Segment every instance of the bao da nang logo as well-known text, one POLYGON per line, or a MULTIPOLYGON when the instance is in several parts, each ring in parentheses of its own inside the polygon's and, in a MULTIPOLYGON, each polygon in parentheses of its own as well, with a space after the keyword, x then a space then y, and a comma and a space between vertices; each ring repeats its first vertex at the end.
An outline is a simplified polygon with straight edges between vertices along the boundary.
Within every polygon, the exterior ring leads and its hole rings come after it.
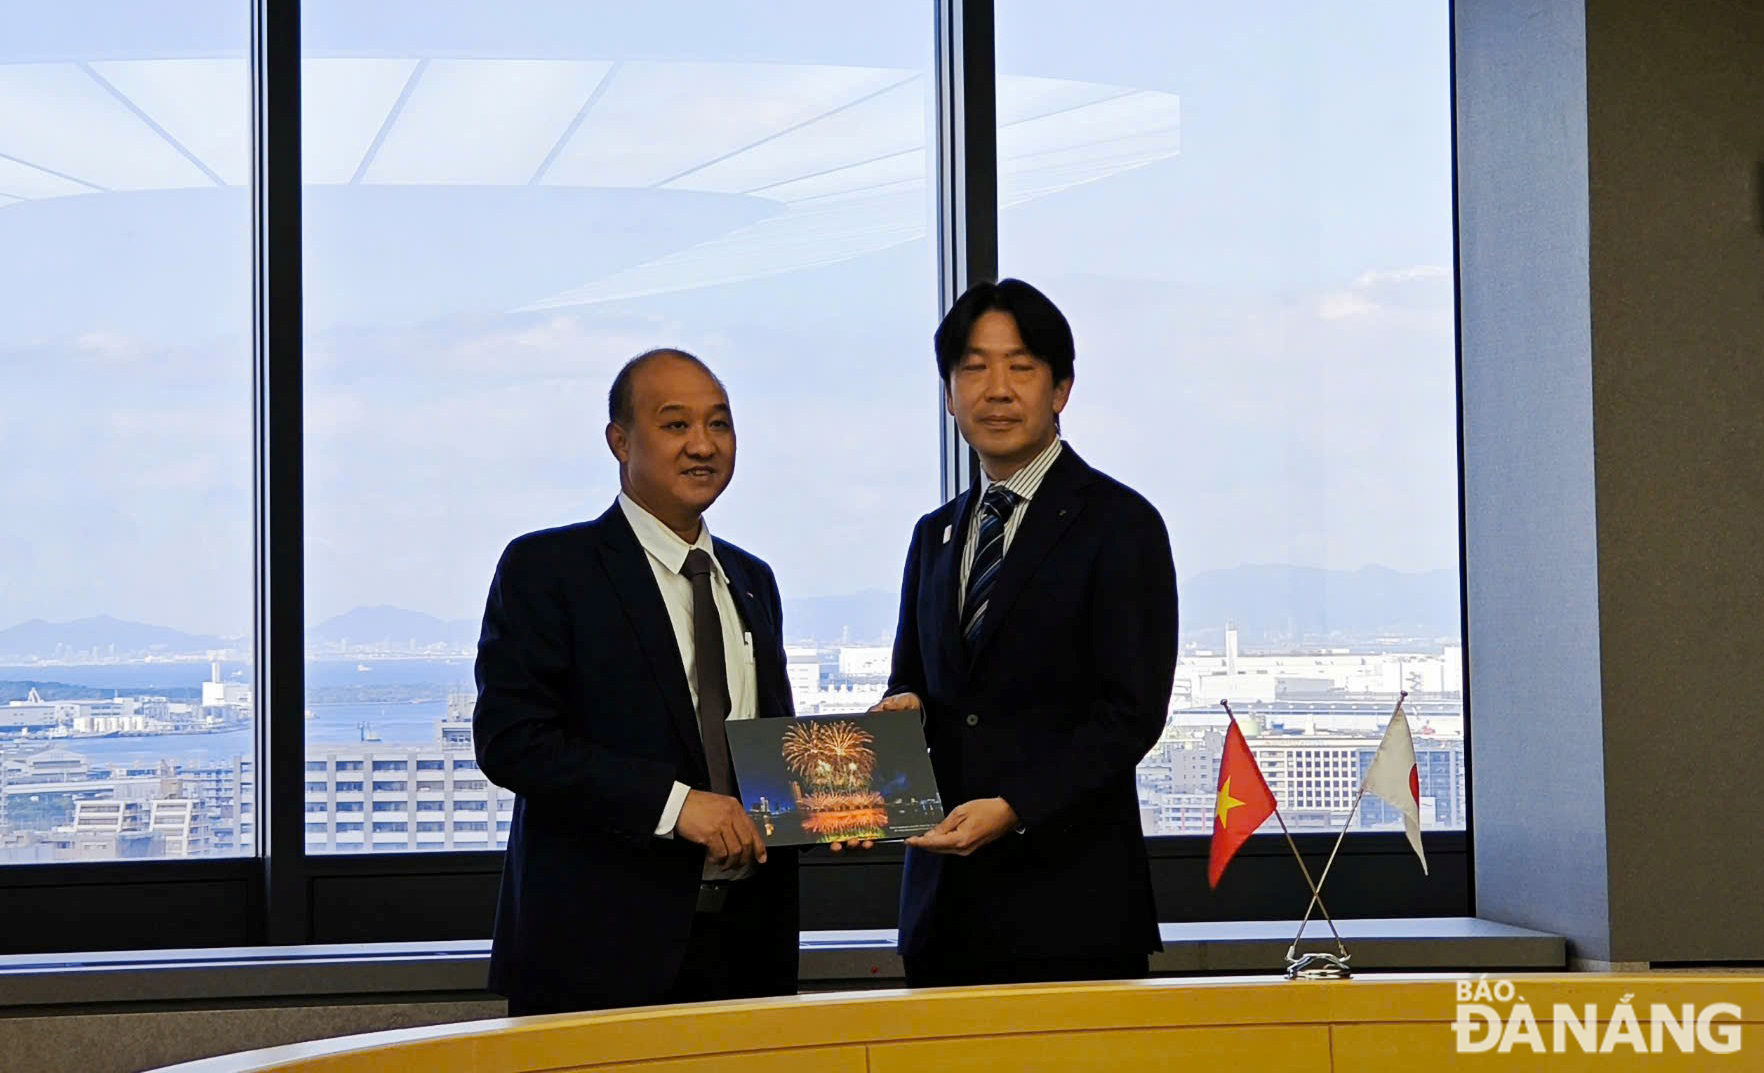
POLYGON ((1697 1051, 1726 1054, 1740 1051, 1742 1011, 1737 1004, 1724 1002, 1707 1005, 1652 1003, 1643 1008, 1634 1002, 1634 993, 1623 994, 1615 1005, 1557 1003, 1536 1012, 1511 980, 1484 978, 1456 981, 1456 1016, 1453 1025, 1458 1053, 1530 1051, 1534 1053, 1689 1053, 1697 1051))

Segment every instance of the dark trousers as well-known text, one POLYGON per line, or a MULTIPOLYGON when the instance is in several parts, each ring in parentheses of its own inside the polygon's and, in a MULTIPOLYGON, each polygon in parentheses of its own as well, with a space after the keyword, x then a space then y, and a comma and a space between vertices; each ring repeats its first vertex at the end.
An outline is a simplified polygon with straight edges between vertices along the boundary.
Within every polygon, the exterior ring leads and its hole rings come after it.
POLYGON ((908 987, 984 986, 1023 983, 1047 983, 1144 978, 1149 974, 1148 955, 1112 955, 1096 957, 1028 958, 993 958, 973 951, 939 950, 931 953, 907 956, 903 959, 908 987))
POLYGON ((755 887, 745 881, 734 884, 721 911, 695 913, 684 957, 673 984, 661 995, 642 1001, 597 1005, 509 999, 509 1017, 572 1012, 623 1006, 672 1004, 795 994, 797 990, 797 964, 794 950, 779 951, 772 936, 777 929, 764 926, 775 909, 763 903, 755 887))

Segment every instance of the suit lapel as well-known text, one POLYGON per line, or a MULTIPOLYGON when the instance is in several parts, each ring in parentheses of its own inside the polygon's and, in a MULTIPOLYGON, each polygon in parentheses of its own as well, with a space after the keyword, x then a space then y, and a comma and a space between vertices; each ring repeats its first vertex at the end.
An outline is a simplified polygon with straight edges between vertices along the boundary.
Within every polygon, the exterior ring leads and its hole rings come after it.
POLYGON ((953 670, 966 671, 967 660, 960 628, 959 602, 961 562, 973 506, 978 496, 971 488, 957 496, 949 537, 936 546, 931 563, 932 606, 940 618, 936 635, 939 639, 939 657, 945 666, 953 670))
POLYGON ((1084 502, 1080 491, 1092 472, 1068 445, 1063 449, 1027 506, 1028 512, 1005 554, 990 595, 987 610, 969 655, 976 659, 1000 628, 1037 568, 1080 513, 1084 502))
POLYGON ((606 570, 664 698, 670 716, 687 754, 698 769, 707 770, 698 723, 685 673, 683 659, 649 561, 617 502, 599 519, 598 528, 604 536, 599 546, 606 570))
POLYGON ((718 560, 728 580, 731 595, 752 645, 756 693, 756 715, 762 717, 782 713, 767 703, 777 697, 780 684, 773 680, 774 663, 770 657, 778 648, 780 625, 772 621, 770 609, 742 561, 720 541, 715 541, 718 560))

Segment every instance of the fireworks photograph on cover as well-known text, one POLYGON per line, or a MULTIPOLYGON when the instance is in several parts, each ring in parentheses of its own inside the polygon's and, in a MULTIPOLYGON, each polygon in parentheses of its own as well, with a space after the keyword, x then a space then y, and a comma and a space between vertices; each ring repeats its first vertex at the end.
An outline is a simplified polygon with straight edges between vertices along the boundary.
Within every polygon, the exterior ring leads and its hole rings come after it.
POLYGON ((769 845, 828 843, 853 839, 898 840, 930 830, 944 817, 944 810, 929 762, 917 710, 859 714, 734 721, 725 724, 742 802, 769 845))

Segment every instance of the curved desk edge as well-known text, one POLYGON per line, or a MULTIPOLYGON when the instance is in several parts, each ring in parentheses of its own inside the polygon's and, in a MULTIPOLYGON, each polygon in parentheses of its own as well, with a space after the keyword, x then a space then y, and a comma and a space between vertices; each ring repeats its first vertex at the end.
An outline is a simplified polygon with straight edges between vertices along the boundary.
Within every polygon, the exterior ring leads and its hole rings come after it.
MULTIPOLYGON (((34 1007, 146 1002, 195 1004, 215 1000, 296 1000, 313 997, 386 995, 485 994, 489 940, 0 956, 0 1009, 15 1014, 34 1007)), ((1338 922, 1362 971, 1555 971, 1567 968, 1566 943, 1560 936, 1474 918, 1345 919, 1338 922)), ((1259 973, 1277 968, 1297 928, 1297 921, 1163 923, 1164 951, 1152 956, 1151 969, 1156 974, 1259 973)), ((897 986, 903 979, 893 929, 804 931, 801 936, 801 981, 806 988, 897 986)), ((1327 946, 1327 930, 1314 924, 1306 941, 1327 946)))
MULTIPOLYGON (((987 1067, 998 1062, 1095 1060, 1099 1046, 1124 1067, 1147 1057, 1257 1056, 1285 1069, 1453 1068, 1454 1048, 1462 980, 1471 988, 1479 978, 1465 973, 1322 982, 1238 978, 1180 979, 968 989, 874 991, 487 1021, 367 1034, 208 1059, 165 1068, 162 1073, 251 1073, 448 1068, 524 1073, 546 1070, 623 1070, 659 1060, 674 1060, 669 1069, 753 1068, 899 1071, 987 1067)), ((1609 1021, 1621 1005, 1644 1012, 1661 1003, 1670 1011, 1732 1006, 1736 1036, 1764 1015, 1764 975, 1674 974, 1524 975, 1505 978, 1534 1009, 1588 1008, 1609 1021)), ((1698 1069, 1725 1055, 1689 1053, 1698 1069)), ((1647 1054, 1653 1070, 1669 1055, 1647 1054)))

